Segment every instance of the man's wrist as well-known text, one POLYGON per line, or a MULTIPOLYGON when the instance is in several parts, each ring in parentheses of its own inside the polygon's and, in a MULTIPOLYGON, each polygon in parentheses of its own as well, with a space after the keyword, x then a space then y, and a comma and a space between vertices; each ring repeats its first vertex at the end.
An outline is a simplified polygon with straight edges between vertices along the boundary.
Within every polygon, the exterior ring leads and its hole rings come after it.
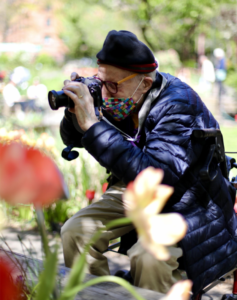
POLYGON ((85 132, 86 131, 95 124, 100 122, 98 121, 100 120, 94 120, 89 122, 88 122, 84 124, 82 125, 84 126, 80 126, 83 131, 85 132))

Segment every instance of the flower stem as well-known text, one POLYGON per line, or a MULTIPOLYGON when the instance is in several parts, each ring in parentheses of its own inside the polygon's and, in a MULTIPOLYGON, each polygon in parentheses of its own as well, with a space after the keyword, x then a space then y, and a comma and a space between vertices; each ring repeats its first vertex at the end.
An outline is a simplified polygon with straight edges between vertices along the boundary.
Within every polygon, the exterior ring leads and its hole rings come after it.
MULTIPOLYGON (((50 247, 49 249, 48 239, 45 226, 44 220, 44 216, 43 212, 41 208, 35 208, 37 219, 38 226, 40 233, 42 241, 44 252, 46 257, 48 257, 50 253, 50 247)), ((58 293, 57 288, 55 285, 52 293, 53 295, 53 299, 57 299, 58 297, 58 293)))
POLYGON ((44 220, 44 217, 43 212, 41 208, 35 208, 37 218, 38 228, 39 228, 42 242, 45 255, 47 257, 50 252, 49 246, 48 243, 48 238, 46 232, 44 220))

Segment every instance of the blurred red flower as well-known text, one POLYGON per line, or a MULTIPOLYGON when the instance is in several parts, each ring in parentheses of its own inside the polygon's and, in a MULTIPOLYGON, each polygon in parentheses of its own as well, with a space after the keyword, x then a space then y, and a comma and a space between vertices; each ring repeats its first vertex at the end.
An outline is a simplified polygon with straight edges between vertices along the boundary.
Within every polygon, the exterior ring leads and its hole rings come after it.
POLYGON ((107 181, 106 183, 103 183, 102 188, 103 193, 105 193, 106 189, 107 190, 108 185, 107 181))
POLYGON ((20 299, 21 293, 21 286, 15 283, 13 279, 13 275, 14 276, 16 272, 16 268, 10 260, 4 256, 0 256, 0 299, 3 300, 15 300, 20 299))
POLYGON ((90 202, 94 199, 95 193, 95 191, 93 190, 86 190, 86 193, 85 194, 87 198, 89 201, 90 202))
POLYGON ((234 210, 237 215, 237 203, 235 202, 234 206, 234 210))
POLYGON ((63 195, 66 197, 67 193, 66 187, 61 174, 54 162, 50 158, 43 154, 38 150, 33 148, 29 148, 19 143, 13 143, 15 142, 6 145, 0 144, 0 197, 4 200, 12 204, 19 203, 31 203, 38 207, 50 204, 63 195))

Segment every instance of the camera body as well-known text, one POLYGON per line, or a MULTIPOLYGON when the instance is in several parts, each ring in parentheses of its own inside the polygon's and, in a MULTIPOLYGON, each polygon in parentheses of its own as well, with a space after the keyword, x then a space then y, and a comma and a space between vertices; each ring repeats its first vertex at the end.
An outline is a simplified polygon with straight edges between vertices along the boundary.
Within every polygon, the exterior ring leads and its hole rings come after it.
MULTIPOLYGON (((73 81, 84 83, 87 86, 91 95, 94 100, 94 106, 99 108, 102 104, 102 100, 101 89, 102 85, 101 81, 93 77, 80 77, 73 81)), ((48 94, 48 98, 49 104, 52 110, 58 110, 58 108, 63 107, 72 108, 74 107, 74 103, 71 99, 71 98, 66 95, 63 91, 59 91, 51 90, 48 94)))

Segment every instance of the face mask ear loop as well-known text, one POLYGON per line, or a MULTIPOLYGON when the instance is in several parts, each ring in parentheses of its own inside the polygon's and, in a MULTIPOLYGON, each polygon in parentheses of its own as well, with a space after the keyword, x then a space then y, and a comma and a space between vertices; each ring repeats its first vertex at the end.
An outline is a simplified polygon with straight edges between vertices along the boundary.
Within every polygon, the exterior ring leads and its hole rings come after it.
MULTIPOLYGON (((131 98, 132 98, 136 92, 143 81, 145 77, 143 77, 136 89, 132 95, 133 96, 128 97, 131 98)), ((140 99, 139 98, 139 100, 140 100, 140 99)))
POLYGON ((135 103, 138 104, 141 99, 143 95, 144 94, 142 94, 138 101, 135 103))

